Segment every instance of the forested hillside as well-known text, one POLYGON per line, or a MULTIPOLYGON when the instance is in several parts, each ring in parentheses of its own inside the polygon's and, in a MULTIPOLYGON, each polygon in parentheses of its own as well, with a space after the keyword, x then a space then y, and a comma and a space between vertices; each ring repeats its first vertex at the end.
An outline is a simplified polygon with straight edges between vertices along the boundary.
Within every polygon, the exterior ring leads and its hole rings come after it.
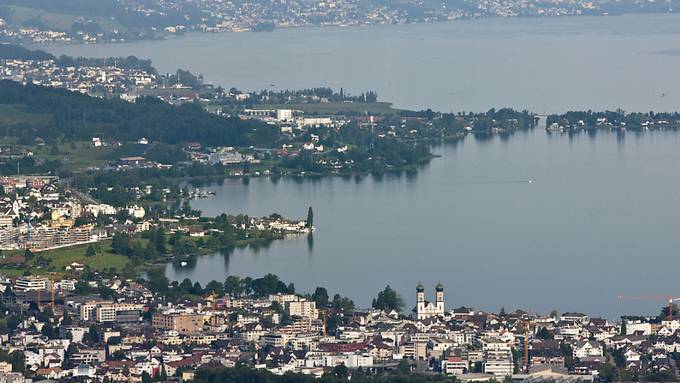
POLYGON ((278 129, 261 122, 240 119, 236 117, 224 117, 208 113, 199 106, 190 103, 179 106, 171 105, 152 97, 143 97, 132 103, 117 99, 103 99, 59 89, 20 84, 12 81, 0 81, 0 107, 4 113, 0 121, 0 132, 9 136, 19 137, 21 142, 30 143, 38 136, 48 141, 63 137, 72 140, 88 140, 97 135, 108 140, 131 141, 144 137, 154 141, 172 144, 195 141, 203 144, 236 146, 261 145, 270 145, 278 139, 279 133, 278 129))

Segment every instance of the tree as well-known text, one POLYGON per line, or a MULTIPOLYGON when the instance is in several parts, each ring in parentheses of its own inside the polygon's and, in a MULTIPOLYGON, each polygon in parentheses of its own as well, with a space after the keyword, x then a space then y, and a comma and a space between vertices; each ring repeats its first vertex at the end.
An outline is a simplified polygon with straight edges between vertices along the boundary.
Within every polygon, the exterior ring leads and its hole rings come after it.
POLYGON ((331 376, 339 380, 344 380, 346 381, 349 377, 349 370, 344 364, 340 364, 340 365, 334 367, 329 373, 331 376))
POLYGON ((311 297, 311 299, 315 302, 316 302, 317 307, 322 307, 328 305, 329 301, 329 297, 328 293, 326 289, 322 287, 317 287, 311 297))
POLYGON ((394 310, 397 311, 401 311, 405 303, 402 297, 393 289, 388 285, 387 285, 384 290, 379 292, 377 298, 373 299, 372 306, 373 308, 388 311, 394 310))
POLYGON ((73 321, 69 315, 67 310, 65 309, 64 308, 60 325, 63 326, 67 326, 72 324, 73 322, 73 321))
POLYGON ((11 353, 11 358, 10 362, 12 365, 12 371, 23 372, 25 369, 25 357, 23 352, 19 351, 15 351, 11 353))
POLYGON ((206 285, 205 290, 206 292, 210 293, 214 292, 218 297, 220 297, 224 296, 225 292, 224 285, 214 280, 212 280, 206 285))
POLYGON ((310 206, 308 209, 306 223, 306 227, 310 228, 313 227, 314 215, 312 207, 310 206))
POLYGON ((198 281, 196 281, 191 288, 190 293, 194 295, 201 295, 205 292, 204 291, 201 285, 198 281))
POLYGON ((397 367, 397 371, 402 374, 407 374, 411 371, 411 367, 409 363, 406 359, 401 359, 397 367))
POLYGON ((283 313, 284 310, 283 309, 282 305, 277 301, 273 301, 270 307, 272 311, 279 313, 283 313))
POLYGON ((96 255, 96 251, 93 245, 91 243, 87 248, 85 254, 86 257, 92 257, 96 255))
POLYGON ((185 278, 179 285, 179 288, 180 292, 185 293, 190 293, 192 288, 193 287, 192 282, 189 278, 185 278))
POLYGON ((572 371, 574 367, 575 363, 573 355, 573 349, 568 343, 564 342, 563 341, 560 345, 560 350, 565 360, 564 364, 566 368, 570 371, 572 371))
POLYGON ((95 324, 91 324, 88 331, 88 335, 87 338, 93 343, 95 343, 99 341, 99 334, 97 328, 95 324))
POLYGON ((115 233, 112 239, 111 246, 113 253, 127 255, 130 250, 130 239, 128 235, 121 233, 115 233))
MULTIPOLYGON (((661 308, 660 316, 661 320, 668 320, 669 316, 669 306, 665 306, 661 308)), ((678 307, 674 302, 672 305, 671 303, 672 310, 672 314, 674 318, 678 318, 678 315, 680 312, 678 309, 678 307)))
POLYGON ((156 250, 161 254, 165 254, 167 251, 166 242, 166 238, 165 233, 163 228, 159 228, 156 232, 155 241, 156 239, 155 247, 156 245, 156 250))
POLYGON ((229 275, 226 279, 224 283, 224 292, 232 297, 240 297, 243 291, 240 277, 236 276, 229 275))
POLYGON ((354 308, 354 303, 351 299, 346 297, 341 297, 339 294, 335 294, 333 298, 332 305, 332 306, 334 310, 346 311, 353 310, 354 308))

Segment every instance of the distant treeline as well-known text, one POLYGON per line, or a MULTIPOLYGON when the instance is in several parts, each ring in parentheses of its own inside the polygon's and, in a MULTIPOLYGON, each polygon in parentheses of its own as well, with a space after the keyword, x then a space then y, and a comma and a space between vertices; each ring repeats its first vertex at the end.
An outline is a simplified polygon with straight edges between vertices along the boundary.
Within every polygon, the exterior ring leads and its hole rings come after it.
POLYGON ((30 50, 23 47, 19 45, 3 43, 4 44, 0 44, 0 59, 4 60, 6 59, 29 60, 56 60, 56 57, 51 54, 41 50, 30 50))
POLYGON ((548 116, 547 121, 548 125, 555 123, 565 126, 580 126, 590 128, 601 126, 624 126, 630 129, 640 128, 646 125, 659 126, 666 125, 669 127, 678 127, 677 121, 680 121, 680 113, 676 112, 671 112, 657 113, 652 111, 646 112, 634 112, 628 113, 622 110, 610 111, 588 111, 569 111, 563 114, 548 116))
POLYGON ((157 74, 156 70, 153 66, 151 60, 145 59, 140 59, 135 56, 104 58, 92 58, 78 57, 76 58, 64 55, 57 57, 47 52, 40 50, 30 50, 20 45, 8 44, 0 44, 0 60, 52 60, 58 65, 63 67, 72 66, 76 67, 81 66, 94 66, 98 67, 113 66, 124 69, 132 69, 143 70, 152 74, 157 74))
MULTIPOLYGON (((242 367, 230 368, 217 368, 213 369, 207 368, 199 369, 194 379, 195 383, 216 383, 220 382, 241 383, 336 383, 349 381, 350 371, 347 367, 341 365, 324 374, 320 379, 310 375, 287 373, 283 375, 275 375, 270 372, 242 367)), ((408 362, 404 361, 391 373, 385 373, 376 375, 367 373, 361 369, 351 371, 351 382, 368 383, 409 383, 442 382, 457 382, 456 378, 438 374, 423 375, 409 372, 408 362)))
MULTIPOLYGON (((326 87, 313 88, 298 90, 285 90, 277 91, 265 90, 255 93, 255 97, 246 101, 246 103, 254 103, 265 102, 269 104, 283 104, 291 102, 299 102, 305 99, 309 102, 312 97, 316 98, 319 103, 321 98, 329 102, 342 102, 347 101, 365 103, 372 103, 378 101, 378 94, 374 91, 368 91, 355 96, 345 92, 342 87, 337 93, 333 89, 326 87)), ((230 92, 238 92, 234 87, 230 92)))
POLYGON ((21 112, 34 114, 51 115, 50 122, 46 124, 27 121, 0 126, 6 135, 18 137, 24 142, 40 137, 47 141, 62 138, 77 140, 88 140, 95 136, 100 136, 107 140, 130 141, 145 137, 151 140, 173 144, 193 141, 212 146, 220 145, 237 146, 262 145, 270 146, 280 136, 277 128, 261 122, 233 117, 226 118, 208 113, 198 105, 189 103, 178 106, 171 105, 153 97, 143 97, 132 103, 117 99, 100 99, 62 89, 42 87, 29 84, 24 86, 18 83, 6 80, 0 82, 0 104, 24 107, 21 112))

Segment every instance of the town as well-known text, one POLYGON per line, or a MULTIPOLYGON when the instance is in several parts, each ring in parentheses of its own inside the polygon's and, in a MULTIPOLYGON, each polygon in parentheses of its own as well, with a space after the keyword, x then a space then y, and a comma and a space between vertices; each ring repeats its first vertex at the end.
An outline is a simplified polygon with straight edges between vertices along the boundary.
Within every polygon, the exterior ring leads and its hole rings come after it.
POLYGON ((49 43, 85 43, 118 42, 145 39, 154 39, 193 32, 208 33, 223 32, 270 31, 275 28, 315 26, 347 26, 435 22, 492 17, 553 17, 589 15, 593 16, 628 13, 671 13, 677 1, 651 2, 586 1, 580 0, 558 1, 503 1, 447 2, 424 1, 418 2, 365 2, 354 0, 332 1, 307 1, 227 2, 216 0, 184 1, 161 1, 120 0, 94 5, 90 5, 85 12, 76 5, 53 7, 34 0, 7 0, 0 9, 0 41, 40 44, 49 43), (58 13, 60 18, 43 17, 50 12, 58 13))
MULTIPOLYGON (((0 186, 4 192, 0 204, 0 250, 25 250, 30 257, 31 253, 89 244, 110 240, 118 233, 134 234, 144 232, 160 224, 171 234, 177 232, 196 238, 218 233, 223 235, 224 227, 219 225, 219 219, 204 218, 190 209, 184 209, 181 214, 172 216, 153 214, 148 214, 144 207, 136 204, 115 206, 95 201, 89 196, 73 190, 62 184, 57 176, 0 176, 0 186)), ((268 233, 271 239, 282 238, 286 235, 310 233, 314 229, 309 220, 314 219, 309 216, 307 221, 289 221, 276 213, 268 217, 258 218, 243 216, 223 218, 226 225, 243 232, 242 239, 260 238, 260 233, 268 233)), ((26 265, 27 257, 21 256, 4 256, 0 263, 5 267, 12 265, 19 269, 26 265)), ((184 190, 179 193, 189 199, 208 195, 204 192, 184 190)), ((139 194, 151 194, 152 188, 148 187, 139 194)), ((171 193, 169 189, 161 192, 167 197, 171 193)))
POLYGON ((378 294, 371 309, 357 309, 351 299, 337 294, 331 298, 325 288, 319 287, 311 294, 296 294, 294 287, 269 274, 257 279, 228 276, 224 283, 212 281, 203 288, 198 283, 127 279, 111 273, 89 272, 77 267, 60 277, 33 275, 4 278, 1 284, 4 328, 0 356, 0 380, 23 383, 24 379, 53 379, 82 378, 88 381, 142 382, 153 381, 190 381, 205 371, 234 368, 248 368, 278 374, 303 374, 308 376, 409 373, 455 377, 457 381, 586 381, 639 380, 672 381, 676 378, 680 323, 675 305, 666 306, 659 317, 626 317, 614 322, 580 313, 552 313, 543 315, 522 311, 491 313, 468 307, 447 308, 443 284, 434 287, 434 301, 427 301, 425 287, 419 284, 414 290, 417 305, 409 312, 402 312, 404 299, 388 286, 378 294))

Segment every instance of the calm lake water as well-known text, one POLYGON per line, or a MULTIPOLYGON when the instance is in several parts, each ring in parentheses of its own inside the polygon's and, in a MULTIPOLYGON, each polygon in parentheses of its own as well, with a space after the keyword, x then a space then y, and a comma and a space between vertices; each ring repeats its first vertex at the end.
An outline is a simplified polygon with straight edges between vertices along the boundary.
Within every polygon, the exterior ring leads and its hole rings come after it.
MULTIPOLYGON (((167 275, 174 279, 223 280, 226 275, 259 276, 270 271, 295 284, 300 291, 311 291, 318 285, 351 297, 365 307, 378 290, 390 283, 413 307, 415 285, 422 281, 430 297, 437 282, 445 284, 447 308, 469 305, 482 309, 577 310, 612 318, 625 313, 656 313, 663 302, 619 302, 617 295, 657 295, 680 294, 677 284, 680 202, 680 135, 674 132, 656 132, 567 136, 538 130, 480 141, 472 137, 433 149, 441 156, 414 176, 307 180, 260 178, 246 183, 230 179, 212 188, 218 195, 192 204, 208 215, 245 212, 254 216, 276 213, 303 219, 310 204, 314 208, 317 231, 313 236, 274 242, 269 248, 236 250, 233 254, 200 257, 195 266, 177 269, 168 264, 167 275)), ((643 15, 627 17, 492 20, 421 25, 277 30, 272 33, 196 35, 164 41, 109 45, 51 46, 52 52, 88 56, 134 55, 151 58, 162 72, 180 67, 204 74, 213 83, 247 89, 329 86, 356 92, 375 88, 383 100, 395 101, 398 107, 477 111, 500 106, 524 107, 540 113, 573 109, 677 110, 680 104, 680 16, 643 15)))
POLYGON ((194 35, 163 41, 100 45, 50 46, 49 51, 77 56, 126 56, 131 54, 151 59, 161 72, 174 72, 178 67, 204 74, 207 81, 244 90, 275 89, 298 89, 318 86, 343 87, 352 94, 375 89, 380 98, 405 108, 429 108, 442 111, 485 111, 492 107, 513 106, 539 112, 559 112, 569 109, 675 110, 680 104, 680 15, 636 15, 632 16, 534 19, 494 19, 448 23, 340 28, 310 28, 277 30, 271 33, 235 33, 194 35))
POLYGON ((273 271, 287 281, 294 281, 299 291, 310 291, 320 285, 354 298, 361 305, 368 305, 377 291, 389 283, 407 299, 410 308, 414 301, 414 287, 421 280, 430 294, 439 280, 446 286, 447 307, 470 305, 480 309, 523 308, 547 312, 551 309, 576 310, 613 317, 625 312, 654 313, 662 303, 619 302, 617 295, 652 295, 677 293, 680 199, 679 151, 680 135, 674 132, 580 135, 549 134, 540 129, 516 134, 505 141, 499 137, 481 141, 469 136, 461 143, 434 148, 440 155, 414 177, 323 178, 316 180, 281 179, 276 182, 268 178, 252 179, 249 184, 230 178, 221 185, 208 188, 218 193, 210 199, 194 201, 193 206, 209 215, 244 212, 260 216, 277 212, 289 217, 304 218, 308 205, 314 207, 316 231, 311 242, 305 237, 275 242, 267 249, 241 249, 228 256, 219 254, 199 258, 195 267, 183 268, 167 267, 167 276, 180 280, 186 277, 203 282, 213 279, 222 280, 228 274, 256 276, 273 271))

